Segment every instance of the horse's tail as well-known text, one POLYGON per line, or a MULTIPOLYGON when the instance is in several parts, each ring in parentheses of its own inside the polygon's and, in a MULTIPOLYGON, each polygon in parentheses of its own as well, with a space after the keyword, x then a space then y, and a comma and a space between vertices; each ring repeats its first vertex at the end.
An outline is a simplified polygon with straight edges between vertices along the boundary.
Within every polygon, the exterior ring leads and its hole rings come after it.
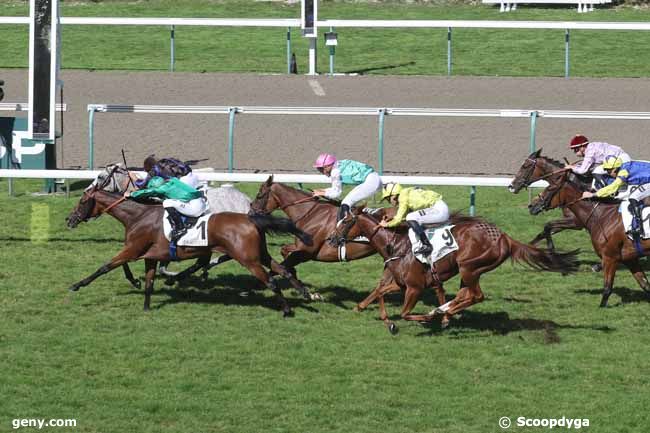
POLYGON ((533 268, 539 270, 555 272, 566 274, 577 272, 580 263, 578 257, 579 249, 567 252, 553 252, 548 249, 543 249, 522 243, 506 235, 509 243, 512 260, 519 263, 524 263, 533 268))
POLYGON ((295 225, 290 219, 276 217, 268 215, 248 215, 249 219, 256 225, 258 229, 264 233, 268 232, 275 233, 281 233, 292 234, 299 238, 303 243, 310 246, 313 242, 312 236, 304 232, 295 226, 295 225))

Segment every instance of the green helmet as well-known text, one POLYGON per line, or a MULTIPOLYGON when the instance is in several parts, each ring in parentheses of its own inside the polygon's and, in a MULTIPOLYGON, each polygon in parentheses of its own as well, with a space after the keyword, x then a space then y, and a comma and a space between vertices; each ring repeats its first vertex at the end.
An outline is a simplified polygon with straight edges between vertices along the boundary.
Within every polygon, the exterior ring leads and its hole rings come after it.
POLYGON ((152 178, 151 178, 147 184, 147 188, 155 188, 159 187, 165 183, 165 180, 161 177, 157 176, 152 178))

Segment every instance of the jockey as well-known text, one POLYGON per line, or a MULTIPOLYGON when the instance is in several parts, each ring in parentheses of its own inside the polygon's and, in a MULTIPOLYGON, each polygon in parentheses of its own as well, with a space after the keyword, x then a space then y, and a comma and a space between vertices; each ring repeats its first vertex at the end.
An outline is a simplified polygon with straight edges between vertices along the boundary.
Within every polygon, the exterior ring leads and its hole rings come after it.
POLYGON ((441 195, 433 191, 412 187, 404 188, 398 183, 389 183, 383 187, 382 200, 387 199, 394 206, 398 206, 398 210, 392 220, 381 220, 380 225, 388 228, 395 227, 405 220, 410 228, 417 234, 423 245, 415 254, 430 254, 432 251, 432 247, 421 224, 431 224, 443 222, 449 220, 449 210, 441 195))
POLYGON ((191 217, 199 217, 209 208, 207 200, 201 192, 184 183, 175 177, 172 177, 166 180, 159 176, 155 176, 150 179, 147 184, 145 189, 141 189, 130 193, 126 192, 125 197, 131 197, 135 199, 143 198, 156 197, 163 199, 163 207, 167 210, 172 229, 171 239, 170 243, 175 243, 186 233, 187 229, 183 220, 183 215, 191 217))
POLYGON ((608 156, 612 155, 620 158, 624 163, 631 161, 630 156, 624 151, 620 147, 603 142, 591 142, 583 135, 578 134, 573 137, 569 144, 569 148, 573 150, 576 155, 583 158, 580 164, 575 164, 567 165, 566 168, 570 168, 574 173, 582 175, 590 172, 594 178, 596 189, 606 185, 604 178, 605 172, 601 165, 608 156))
POLYGON ((152 177, 159 176, 166 180, 173 177, 179 178, 183 182, 193 188, 197 188, 199 184, 199 180, 193 172, 190 166, 174 158, 165 158, 157 160, 154 155, 150 155, 143 161, 143 167, 147 174, 146 178, 136 180, 135 185, 139 188, 144 188, 152 177))
POLYGON ((343 199, 337 217, 337 227, 350 211, 350 207, 357 203, 371 196, 381 188, 381 179, 371 166, 352 160, 338 160, 331 154, 324 153, 319 155, 314 165, 320 173, 324 174, 331 179, 331 187, 326 189, 318 189, 313 192, 313 196, 321 196, 332 199, 337 199, 342 195, 342 184, 356 185, 343 199))
POLYGON ((583 198, 598 197, 607 197, 615 195, 622 186, 626 185, 630 185, 629 202, 628 208, 633 216, 639 223, 639 228, 637 233, 642 237, 644 236, 641 215, 643 204, 643 199, 650 196, 650 162, 640 161, 634 161, 624 162, 620 157, 610 156, 603 162, 603 167, 614 180, 611 184, 598 190, 594 193, 588 192, 583 192, 583 198))

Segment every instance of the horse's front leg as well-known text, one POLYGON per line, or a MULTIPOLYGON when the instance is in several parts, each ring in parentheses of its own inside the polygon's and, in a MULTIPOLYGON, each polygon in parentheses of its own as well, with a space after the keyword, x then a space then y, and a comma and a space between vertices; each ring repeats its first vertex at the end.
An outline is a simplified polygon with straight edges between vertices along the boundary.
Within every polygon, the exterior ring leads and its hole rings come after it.
POLYGON ((609 257, 603 257, 602 262, 603 266, 604 282, 604 287, 601 299, 600 306, 602 308, 607 307, 609 298, 612 292, 614 279, 618 262, 617 260, 609 257))
POLYGON ((141 288, 141 284, 140 280, 136 279, 133 275, 128 264, 129 263, 126 263, 122 265, 122 266, 125 277, 131 284, 134 288, 139 289, 141 288))
POLYGON ((151 259, 145 259, 145 291, 144 308, 143 306, 144 311, 150 311, 150 306, 151 296, 153 292, 154 281, 156 273, 157 260, 151 259))
POLYGON ((98 269, 92 274, 86 278, 72 285, 69 289, 71 291, 78 291, 82 287, 86 286, 100 276, 103 275, 137 257, 138 255, 129 250, 122 250, 119 254, 112 258, 111 261, 105 264, 98 269))
POLYGON ((399 291, 401 288, 397 285, 391 272, 386 268, 383 273, 381 278, 375 289, 362 301, 354 307, 354 312, 360 312, 364 310, 373 302, 379 297, 391 292, 399 291))

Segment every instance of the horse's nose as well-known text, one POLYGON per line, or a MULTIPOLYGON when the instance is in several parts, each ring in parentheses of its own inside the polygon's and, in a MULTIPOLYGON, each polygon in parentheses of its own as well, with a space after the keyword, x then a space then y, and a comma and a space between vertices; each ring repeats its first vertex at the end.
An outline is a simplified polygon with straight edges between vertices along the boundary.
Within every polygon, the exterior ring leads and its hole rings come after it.
POLYGON ((514 193, 515 193, 515 189, 513 185, 511 183, 507 188, 509 192, 514 193))

